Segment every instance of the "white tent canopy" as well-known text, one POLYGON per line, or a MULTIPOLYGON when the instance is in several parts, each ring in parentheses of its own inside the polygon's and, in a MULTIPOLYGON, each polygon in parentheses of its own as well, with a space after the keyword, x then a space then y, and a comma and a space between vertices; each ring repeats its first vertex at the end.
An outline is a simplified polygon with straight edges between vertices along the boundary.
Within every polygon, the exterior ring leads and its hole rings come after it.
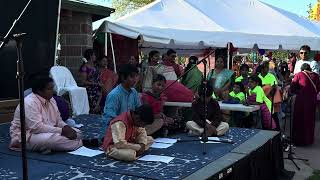
POLYGON ((314 50, 320 50, 320 28, 310 21, 297 15, 261 2, 257 0, 235 0, 231 1, 221 0, 156 0, 156 1, 136 11, 113 22, 105 21, 99 28, 99 32, 109 32, 126 36, 132 38, 136 38, 141 35, 143 38, 143 47, 158 48, 202 49, 206 47, 226 47, 227 42, 232 42, 235 47, 244 48, 252 48, 254 44, 258 44, 259 48, 266 49, 278 49, 281 44, 282 49, 295 50, 304 44, 308 44, 314 50))

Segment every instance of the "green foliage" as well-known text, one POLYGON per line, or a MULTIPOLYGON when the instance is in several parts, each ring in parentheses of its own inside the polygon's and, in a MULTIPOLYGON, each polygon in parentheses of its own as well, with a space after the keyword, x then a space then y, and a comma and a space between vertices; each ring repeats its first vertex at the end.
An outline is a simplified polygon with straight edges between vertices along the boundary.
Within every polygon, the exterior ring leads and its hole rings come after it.
POLYGON ((288 53, 287 52, 279 51, 273 51, 272 56, 274 59, 275 57, 277 61, 282 60, 287 61, 288 57, 288 53))
POLYGON ((308 19, 313 20, 319 21, 319 10, 318 8, 319 8, 320 0, 316 0, 318 1, 314 4, 314 6, 318 6, 317 11, 318 12, 313 12, 313 7, 311 3, 309 3, 307 7, 308 7, 307 14, 308 12, 308 19))
POLYGON ((312 19, 312 15, 313 11, 312 10, 312 6, 310 2, 308 5, 308 10, 307 11, 309 20, 310 19, 312 19))
MULTIPOLYGON (((272 58, 274 58, 278 61, 287 61, 288 57, 288 52, 282 51, 272 51, 272 58)), ((249 53, 249 55, 247 60, 252 63, 256 63, 263 60, 263 57, 259 55, 256 54, 258 53, 251 53, 253 52, 249 53)))
POLYGON ((116 9, 115 14, 114 12, 115 17, 120 17, 140 8, 154 1, 155 0, 113 0, 112 3, 112 7, 116 9))

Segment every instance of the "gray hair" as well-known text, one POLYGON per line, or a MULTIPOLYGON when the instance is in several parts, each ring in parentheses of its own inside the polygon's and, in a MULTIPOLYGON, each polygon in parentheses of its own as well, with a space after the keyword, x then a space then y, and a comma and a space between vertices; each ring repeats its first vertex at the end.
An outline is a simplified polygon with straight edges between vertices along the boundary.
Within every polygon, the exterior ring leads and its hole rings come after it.
POLYGON ((301 71, 308 70, 308 71, 312 71, 312 70, 309 64, 305 63, 303 65, 302 63, 301 70, 301 71))

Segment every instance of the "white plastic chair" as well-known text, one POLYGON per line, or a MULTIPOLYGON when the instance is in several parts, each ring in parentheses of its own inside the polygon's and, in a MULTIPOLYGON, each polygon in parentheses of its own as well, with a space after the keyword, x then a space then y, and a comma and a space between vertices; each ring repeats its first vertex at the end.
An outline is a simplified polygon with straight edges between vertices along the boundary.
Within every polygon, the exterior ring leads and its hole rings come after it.
POLYGON ((55 89, 57 93, 58 96, 61 96, 67 92, 69 93, 70 100, 72 105, 73 115, 89 114, 89 105, 87 93, 86 88, 80 87, 77 86, 77 84, 68 68, 67 68, 63 66, 53 66, 50 70, 50 74, 55 84, 55 89))

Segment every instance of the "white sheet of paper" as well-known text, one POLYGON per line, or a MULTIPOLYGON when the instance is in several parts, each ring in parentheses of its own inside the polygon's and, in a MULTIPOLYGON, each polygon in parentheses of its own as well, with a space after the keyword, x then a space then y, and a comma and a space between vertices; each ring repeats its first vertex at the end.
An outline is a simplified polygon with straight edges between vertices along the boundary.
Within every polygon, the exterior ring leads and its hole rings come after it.
POLYGON ((167 138, 157 138, 153 141, 155 142, 162 143, 170 144, 173 144, 177 142, 177 139, 167 138))
POLYGON ((165 156, 153 155, 146 155, 142 157, 137 160, 145 161, 149 161, 160 162, 168 163, 174 159, 174 157, 165 156))
POLYGON ((160 143, 154 142, 151 146, 152 148, 165 149, 173 145, 173 144, 164 143, 160 143))
POLYGON ((217 137, 208 137, 208 140, 221 140, 217 137))
POLYGON ((103 151, 98 150, 94 150, 87 148, 83 146, 78 149, 74 151, 68 152, 70 154, 83 156, 87 157, 91 157, 104 153, 103 151))
MULTIPOLYGON (((221 140, 217 137, 208 137, 208 140, 221 140)), ((222 142, 208 141, 205 143, 220 143, 222 142)), ((201 143, 204 143, 202 140, 201 143)), ((200 136, 199 139, 201 139, 200 136)))
MULTIPOLYGON (((222 142, 209 141, 205 142, 208 144, 209 143, 220 143, 222 142)), ((202 141, 200 141, 200 143, 205 143, 202 141)))
POLYGON ((65 123, 72 127, 80 128, 84 126, 83 124, 76 124, 75 120, 74 120, 70 118, 66 120, 65 123))
POLYGON ((75 124, 76 129, 77 128, 80 128, 84 126, 83 124, 75 124))

